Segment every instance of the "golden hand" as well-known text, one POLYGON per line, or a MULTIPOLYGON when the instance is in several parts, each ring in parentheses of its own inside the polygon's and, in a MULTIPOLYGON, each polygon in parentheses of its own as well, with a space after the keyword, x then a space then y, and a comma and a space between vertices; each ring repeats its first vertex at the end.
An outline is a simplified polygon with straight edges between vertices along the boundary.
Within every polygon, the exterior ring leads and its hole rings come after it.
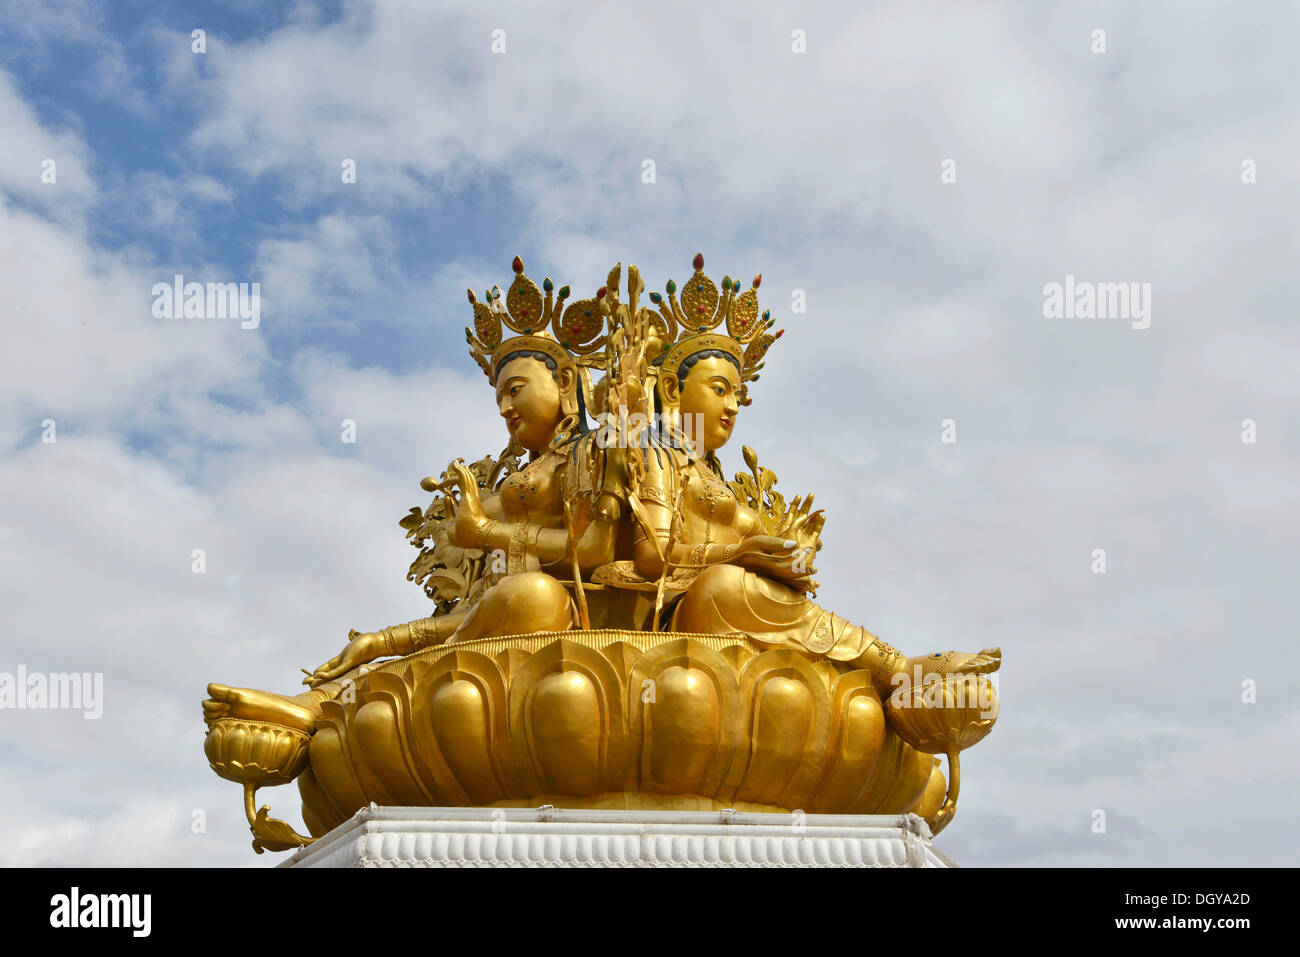
POLYGON ((821 548, 820 533, 825 523, 825 515, 823 510, 811 511, 813 496, 809 495, 805 500, 797 496, 790 504, 779 528, 773 534, 796 540, 800 548, 816 551, 821 548))
POLYGON ((731 561, 750 570, 804 591, 811 590, 814 586, 811 576, 817 572, 811 563, 811 549, 799 548, 799 543, 793 539, 783 539, 772 536, 753 536, 742 543, 732 557, 731 561))
POLYGON ((349 633, 350 641, 343 651, 320 666, 301 682, 313 688, 326 681, 332 680, 358 667, 386 654, 385 643, 382 635, 372 633, 360 634, 354 630, 349 633))
POLYGON ((757 535, 745 539, 737 548, 731 559, 733 563, 742 564, 755 559, 773 559, 788 558, 798 546, 797 540, 775 536, 757 535))
POLYGON ((449 494, 448 506, 450 520, 449 537, 453 544, 463 547, 476 547, 478 534, 486 527, 488 520, 482 503, 478 481, 459 458, 448 467, 448 484, 456 486, 461 494, 459 502, 449 494))

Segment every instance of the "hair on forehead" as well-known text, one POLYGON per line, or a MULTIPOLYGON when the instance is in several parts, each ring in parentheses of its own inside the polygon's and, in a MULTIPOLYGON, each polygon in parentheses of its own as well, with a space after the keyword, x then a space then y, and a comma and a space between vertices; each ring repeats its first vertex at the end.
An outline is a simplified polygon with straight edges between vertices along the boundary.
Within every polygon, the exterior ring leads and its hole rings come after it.
POLYGON ((736 368, 737 373, 742 373, 739 363, 733 355, 726 351, 713 349, 697 352, 683 359, 677 370, 677 376, 679 383, 679 388, 683 388, 686 380, 691 370, 699 361, 709 358, 724 358, 736 368))
POLYGON ((501 371, 509 364, 517 358, 533 358, 545 363, 549 370, 553 379, 558 382, 558 366, 554 358, 541 351, 531 350, 521 350, 507 354, 497 365, 497 377, 494 381, 494 385, 499 381, 501 371))

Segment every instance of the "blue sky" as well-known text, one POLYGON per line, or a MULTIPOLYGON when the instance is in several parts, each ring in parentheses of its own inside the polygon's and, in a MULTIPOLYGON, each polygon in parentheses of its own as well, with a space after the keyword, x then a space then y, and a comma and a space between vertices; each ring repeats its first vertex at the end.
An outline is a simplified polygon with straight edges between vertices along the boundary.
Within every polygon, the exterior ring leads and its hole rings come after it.
MULTIPOLYGON (((7 298, 0 398, 0 667, 104 672, 105 716, 0 711, 0 862, 268 864, 250 853, 237 790, 205 767, 199 704, 208 680, 293 692, 298 672, 338 653, 350 627, 374 629, 424 614, 397 519, 424 498, 416 483, 454 458, 498 451, 506 438, 481 375, 464 350, 465 289, 506 283, 511 258, 589 295, 616 261, 637 263, 651 288, 685 277, 697 250, 715 275, 764 275, 761 300, 787 329, 737 427, 791 495, 811 489, 829 514, 820 576, 825 604, 910 653, 1003 646, 1003 713, 996 731, 964 760, 962 808, 940 846, 963 864, 1285 864, 1300 850, 1288 833, 1300 712, 1284 690, 1294 651, 1300 389, 1295 383, 1300 104, 1291 78, 1299 15, 1287 5, 1085 4, 662 4, 646 10, 584 4, 165 3, 11 0, 0 8, 0 281, 7 298), (189 280, 261 283, 262 324, 153 318, 150 289, 179 271, 189 280), (1065 279, 1152 284, 1152 322, 1045 319, 1043 286, 1065 279), (1219 814, 1257 822, 1268 844, 1206 840, 1203 822, 1219 814), (357 444, 340 442, 342 419, 358 422, 357 444), (191 573, 192 549, 206 550, 208 573, 191 573), (1105 836, 1089 828, 1098 807, 1113 824, 1105 836), (1107 574, 1090 571, 1095 548, 1107 550, 1107 574), (58 182, 41 183, 41 162, 53 158, 58 182), (207 52, 191 52, 193 29, 206 30, 207 52), (357 161, 356 183, 341 182, 343 160, 357 161), (952 418, 959 441, 942 443, 941 422, 952 418), (1242 681, 1258 683, 1256 703, 1241 702, 1242 681), (44 420, 56 420, 58 442, 41 442, 44 420), (1241 441, 1243 419, 1257 422, 1257 442, 1241 441)), ((267 793, 275 814, 296 815, 292 792, 267 793)))

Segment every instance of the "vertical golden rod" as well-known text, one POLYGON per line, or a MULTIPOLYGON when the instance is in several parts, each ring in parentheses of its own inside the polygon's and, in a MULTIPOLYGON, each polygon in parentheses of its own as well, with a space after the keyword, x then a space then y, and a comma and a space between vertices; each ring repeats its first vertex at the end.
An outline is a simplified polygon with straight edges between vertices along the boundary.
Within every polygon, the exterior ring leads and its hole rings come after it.
POLYGON ((574 532, 573 516, 571 504, 566 498, 563 502, 566 519, 570 550, 572 572, 574 577, 575 593, 579 613, 580 625, 583 630, 590 630, 590 620, 588 607, 578 559, 578 544, 574 532))
POLYGON ((935 816, 935 826, 932 833, 936 834, 946 826, 955 814, 955 810, 960 788, 960 775, 959 752, 958 748, 947 751, 950 779, 948 785, 945 801, 935 816))
POLYGON ((663 604, 666 581, 670 570, 672 550, 674 546, 676 533, 680 517, 680 503, 687 484, 690 478, 689 473, 684 473, 675 498, 663 563, 657 587, 655 604, 651 631, 656 634, 659 629, 659 620, 663 604))

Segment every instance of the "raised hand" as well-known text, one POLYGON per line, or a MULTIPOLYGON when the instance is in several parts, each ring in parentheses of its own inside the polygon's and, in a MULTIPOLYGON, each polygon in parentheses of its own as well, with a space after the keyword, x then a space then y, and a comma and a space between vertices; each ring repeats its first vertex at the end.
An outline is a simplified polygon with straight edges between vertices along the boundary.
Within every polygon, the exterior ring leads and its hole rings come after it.
POLYGON ((453 496, 448 495, 449 537, 453 544, 463 547, 475 547, 477 534, 485 527, 488 520, 481 500, 478 480, 461 460, 457 459, 450 464, 447 470, 447 484, 456 486, 460 493, 460 500, 456 501, 453 496))

